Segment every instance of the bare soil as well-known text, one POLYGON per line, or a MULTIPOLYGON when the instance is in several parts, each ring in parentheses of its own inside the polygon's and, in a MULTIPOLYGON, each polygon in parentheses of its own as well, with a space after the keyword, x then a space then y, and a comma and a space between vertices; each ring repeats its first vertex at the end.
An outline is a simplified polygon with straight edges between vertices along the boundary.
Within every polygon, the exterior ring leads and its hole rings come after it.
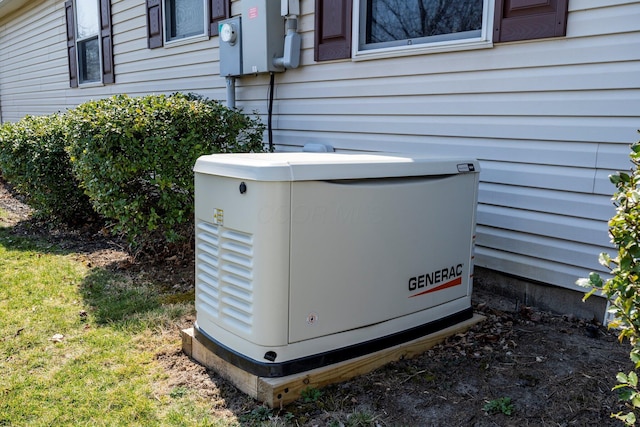
MULTIPOLYGON (((321 396, 299 400, 279 410, 267 411, 216 374, 191 360, 181 352, 179 330, 192 325, 194 314, 184 317, 175 328, 175 349, 158 351, 159 365, 168 373, 171 387, 188 387, 211 401, 211 414, 224 419, 238 418, 243 425, 256 424, 269 417, 271 425, 334 426, 376 425, 386 426, 614 426, 623 424, 610 418, 611 413, 626 410, 614 390, 616 372, 631 370, 628 344, 618 342, 615 334, 596 322, 542 311, 488 292, 477 280, 473 297, 474 310, 487 318, 467 332, 455 335, 417 358, 395 362, 359 378, 324 388, 321 396), (512 405, 497 405, 502 398, 509 398, 512 405), (491 402, 497 411, 489 411, 491 402)), ((53 244, 75 254, 91 267, 115 269, 136 277, 153 278, 155 283, 174 293, 177 299, 193 294, 193 261, 191 253, 132 257, 126 250, 126 246, 96 229, 73 230, 56 228, 31 219, 29 210, 0 179, 0 207, 9 213, 0 216, 0 222, 10 225, 12 233, 49 239, 53 244)))

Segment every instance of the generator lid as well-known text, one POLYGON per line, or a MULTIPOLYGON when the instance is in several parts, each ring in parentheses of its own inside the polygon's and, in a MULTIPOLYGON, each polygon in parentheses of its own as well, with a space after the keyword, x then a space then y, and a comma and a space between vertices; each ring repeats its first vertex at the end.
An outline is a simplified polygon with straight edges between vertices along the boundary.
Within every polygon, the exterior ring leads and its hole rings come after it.
POLYGON ((198 159, 194 167, 196 173, 259 181, 300 181, 356 179, 442 175, 479 172, 478 160, 467 158, 440 157, 410 154, 384 153, 368 153, 364 154, 340 153, 283 152, 281 153, 244 153, 203 155, 198 159))

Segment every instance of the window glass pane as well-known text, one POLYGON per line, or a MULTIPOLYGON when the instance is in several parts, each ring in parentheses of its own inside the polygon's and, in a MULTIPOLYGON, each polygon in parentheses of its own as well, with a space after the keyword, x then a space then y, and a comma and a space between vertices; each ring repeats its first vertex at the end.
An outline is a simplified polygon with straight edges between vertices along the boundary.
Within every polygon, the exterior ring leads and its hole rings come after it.
POLYGON ((204 4, 203 0, 166 0, 166 17, 167 39, 172 40, 204 34, 204 4))
POLYGON ((98 34, 99 29, 98 0, 76 0, 75 5, 76 5, 77 37, 80 39, 98 34))
POLYGON ((80 83, 95 82, 101 81, 101 76, 99 44, 97 36, 96 37, 79 42, 78 43, 78 57, 79 79, 80 83))
POLYGON ((361 16, 365 17, 360 23, 361 27, 361 35, 360 44, 404 45, 418 43, 475 37, 479 36, 482 29, 483 5, 483 0, 363 0, 360 5, 366 5, 366 10, 361 16))

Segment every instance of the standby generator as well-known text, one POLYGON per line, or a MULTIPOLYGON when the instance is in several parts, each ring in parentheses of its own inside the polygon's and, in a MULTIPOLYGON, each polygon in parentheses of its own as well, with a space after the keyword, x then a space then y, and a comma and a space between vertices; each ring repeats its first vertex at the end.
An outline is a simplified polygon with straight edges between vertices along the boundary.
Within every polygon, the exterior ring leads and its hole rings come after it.
POLYGON ((359 154, 293 152, 289 153, 218 154, 199 157, 195 166, 196 312, 195 337, 221 358, 253 374, 265 377, 280 377, 335 363, 424 336, 472 317, 471 301, 475 220, 480 165, 475 159, 375 153, 359 154))

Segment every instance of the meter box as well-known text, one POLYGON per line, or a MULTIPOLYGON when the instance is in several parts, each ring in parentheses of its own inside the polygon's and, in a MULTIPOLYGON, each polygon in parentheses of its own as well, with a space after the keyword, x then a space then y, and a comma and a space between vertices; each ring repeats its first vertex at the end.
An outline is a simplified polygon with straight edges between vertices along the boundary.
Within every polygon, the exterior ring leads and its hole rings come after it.
POLYGON ((236 17, 225 20, 219 22, 220 46, 220 75, 224 77, 234 77, 284 71, 285 67, 294 68, 298 66, 300 45, 300 38, 295 31, 285 39, 285 14, 292 13, 299 13, 299 5, 289 5, 289 1, 280 2, 272 0, 242 0, 242 17, 236 17), (284 56, 288 40, 289 46, 289 56, 284 56))
POLYGON ((198 340, 223 359, 251 373, 266 377, 279 377, 331 364, 414 339, 471 318, 473 250, 479 171, 478 161, 466 158, 445 158, 392 154, 296 153, 258 153, 250 154, 217 154, 200 157, 195 166, 196 256, 196 321, 194 332, 198 340))
POLYGON ((220 75, 224 77, 233 76, 238 76, 242 75, 242 54, 241 17, 233 17, 219 22, 220 47, 220 75))
POLYGON ((284 19, 281 15, 281 5, 279 1, 269 0, 242 0, 242 25, 243 41, 242 50, 243 74, 252 74, 284 71, 283 68, 274 65, 274 59, 283 56, 284 46, 284 19))

